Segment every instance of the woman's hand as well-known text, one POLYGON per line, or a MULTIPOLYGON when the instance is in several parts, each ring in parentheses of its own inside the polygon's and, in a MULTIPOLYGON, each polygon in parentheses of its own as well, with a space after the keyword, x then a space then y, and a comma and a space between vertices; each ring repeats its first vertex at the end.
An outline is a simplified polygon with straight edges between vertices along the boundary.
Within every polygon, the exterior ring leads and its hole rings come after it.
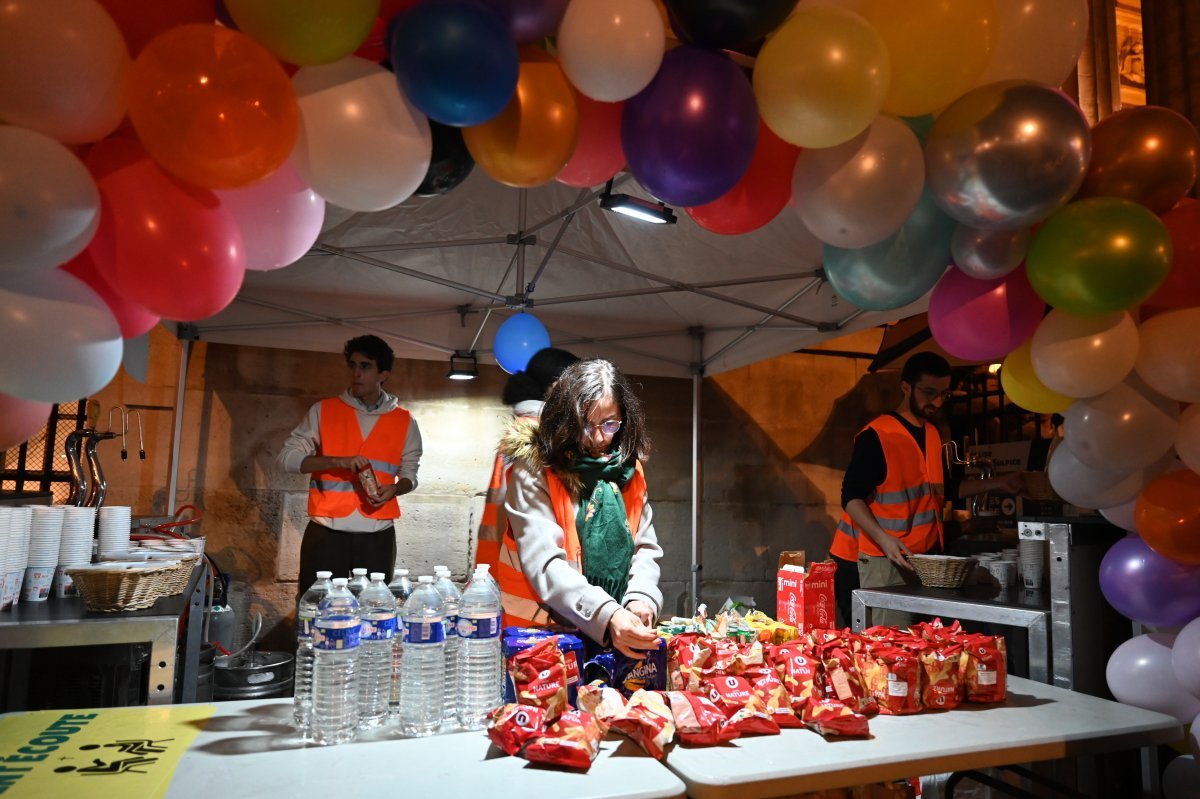
POLYGON ((627 656, 639 660, 645 658, 645 650, 657 648, 659 639, 654 629, 645 625, 639 617, 629 609, 619 608, 611 617, 608 624, 609 639, 615 648, 627 656))
POLYGON ((653 628, 655 623, 655 609, 648 603, 641 600, 632 600, 624 606, 642 621, 642 623, 648 627, 653 628))

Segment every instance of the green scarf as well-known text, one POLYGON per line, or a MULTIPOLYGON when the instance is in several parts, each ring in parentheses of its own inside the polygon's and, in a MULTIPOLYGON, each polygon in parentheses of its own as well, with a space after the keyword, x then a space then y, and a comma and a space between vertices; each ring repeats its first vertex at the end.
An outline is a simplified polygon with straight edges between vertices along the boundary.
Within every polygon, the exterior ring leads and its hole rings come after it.
POLYGON ((580 540, 583 575, 590 583, 603 589, 619 602, 623 599, 634 548, 621 489, 633 476, 636 466, 634 460, 624 463, 612 456, 598 457, 579 455, 569 469, 580 476, 582 484, 579 509, 576 518, 577 532, 580 540))

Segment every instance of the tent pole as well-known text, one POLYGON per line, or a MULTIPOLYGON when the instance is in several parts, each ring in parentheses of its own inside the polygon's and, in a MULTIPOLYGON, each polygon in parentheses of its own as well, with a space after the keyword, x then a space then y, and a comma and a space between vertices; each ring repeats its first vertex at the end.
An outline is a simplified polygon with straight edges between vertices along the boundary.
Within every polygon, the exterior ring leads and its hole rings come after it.
POLYGON ((695 341, 696 356, 692 366, 692 471, 691 534, 691 582, 690 591, 692 603, 691 612, 693 616, 697 613, 700 602, 700 572, 702 568, 701 537, 702 466, 700 444, 701 422, 701 395, 703 376, 703 328, 696 327, 688 331, 695 341))
POLYGON ((169 465, 169 475, 167 491, 167 515, 174 518, 176 507, 176 492, 177 488, 185 393, 188 365, 192 341, 182 325, 178 333, 181 347, 177 390, 173 416, 173 426, 172 441, 169 465))

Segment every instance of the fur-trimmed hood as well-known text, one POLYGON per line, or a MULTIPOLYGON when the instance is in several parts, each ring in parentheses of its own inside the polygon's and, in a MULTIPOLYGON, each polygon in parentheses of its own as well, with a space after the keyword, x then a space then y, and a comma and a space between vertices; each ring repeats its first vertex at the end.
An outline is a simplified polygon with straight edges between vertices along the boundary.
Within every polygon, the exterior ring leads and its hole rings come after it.
MULTIPOLYGON (((501 438, 500 453, 508 462, 518 462, 533 472, 540 472, 547 467, 535 440, 540 420, 530 417, 518 417, 513 419, 501 438)), ((570 492, 573 497, 578 497, 582 488, 582 482, 579 473, 553 468, 553 472, 570 492)))

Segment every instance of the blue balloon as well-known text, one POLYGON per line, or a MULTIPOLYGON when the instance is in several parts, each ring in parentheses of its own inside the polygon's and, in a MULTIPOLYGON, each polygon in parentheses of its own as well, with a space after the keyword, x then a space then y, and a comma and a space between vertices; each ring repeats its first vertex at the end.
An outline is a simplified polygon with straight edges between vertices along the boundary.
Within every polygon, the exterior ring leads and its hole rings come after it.
POLYGON ((496 332, 493 343, 493 349, 497 362, 504 371, 511 374, 524 370, 533 354, 542 349, 550 346, 550 337, 544 325, 533 315, 523 312, 512 316, 503 323, 496 332))
POLYGON ((897 232, 880 242, 863 248, 845 249, 826 245, 823 249, 824 266, 827 278, 838 295, 860 308, 877 311, 895 309, 913 302, 932 289, 951 263, 950 242, 956 223, 939 209, 929 192, 925 191, 913 212, 897 232))
POLYGON ((445 0, 421 3, 395 16, 390 24, 387 37, 391 62, 401 91, 425 115, 442 124, 459 127, 481 124, 498 115, 514 95, 519 73, 518 50, 503 21, 492 11, 469 0, 445 0))

